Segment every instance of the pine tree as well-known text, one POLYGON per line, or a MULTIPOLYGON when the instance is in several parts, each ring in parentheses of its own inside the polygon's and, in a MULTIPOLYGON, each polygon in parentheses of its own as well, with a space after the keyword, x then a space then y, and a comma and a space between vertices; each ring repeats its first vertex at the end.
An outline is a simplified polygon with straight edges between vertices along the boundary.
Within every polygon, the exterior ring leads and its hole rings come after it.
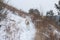
POLYGON ((38 9, 30 9, 29 12, 31 15, 32 13, 40 16, 40 13, 38 9))
POLYGON ((53 10, 51 10, 46 13, 46 17, 50 19, 53 19, 54 14, 53 10))
POLYGON ((60 0, 57 5, 56 3, 55 6, 58 11, 58 15, 60 15, 60 0))
POLYGON ((58 16, 56 18, 58 25, 60 25, 60 0, 59 0, 57 5, 56 3, 55 6, 58 12, 58 16))

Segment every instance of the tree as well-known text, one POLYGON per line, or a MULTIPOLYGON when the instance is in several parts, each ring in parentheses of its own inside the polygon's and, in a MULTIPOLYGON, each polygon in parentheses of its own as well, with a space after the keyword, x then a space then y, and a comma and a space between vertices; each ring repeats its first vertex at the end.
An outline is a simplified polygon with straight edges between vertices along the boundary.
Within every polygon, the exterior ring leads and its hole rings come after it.
POLYGON ((29 12, 30 14, 33 13, 34 9, 30 9, 29 12))
POLYGON ((40 15, 40 13, 38 9, 33 10, 36 12, 34 13, 40 15))
POLYGON ((40 15, 40 13, 38 9, 30 9, 29 12, 30 14, 34 13, 32 14, 40 15))
POLYGON ((58 14, 58 16, 56 18, 57 24, 60 25, 60 0, 59 0, 57 5, 55 2, 55 6, 57 10, 58 14))
POLYGON ((58 15, 60 15, 60 0, 57 5, 55 2, 55 6, 58 11, 58 15))
POLYGON ((54 15, 53 10, 51 10, 47 12, 46 16, 50 18, 53 18, 54 15))

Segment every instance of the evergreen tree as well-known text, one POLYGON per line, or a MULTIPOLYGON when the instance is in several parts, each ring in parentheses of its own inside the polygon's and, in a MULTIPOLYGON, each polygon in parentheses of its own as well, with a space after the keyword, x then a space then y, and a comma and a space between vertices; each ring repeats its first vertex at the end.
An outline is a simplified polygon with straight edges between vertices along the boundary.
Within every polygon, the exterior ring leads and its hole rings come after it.
POLYGON ((56 3, 55 6, 58 11, 58 15, 60 15, 60 0, 57 5, 56 3))
POLYGON ((57 5, 55 2, 55 6, 58 12, 58 16, 56 17, 57 23, 59 26, 60 24, 60 0, 59 0, 57 5))
POLYGON ((30 9, 29 12, 31 14, 35 14, 40 16, 40 13, 38 9, 30 9))
POLYGON ((35 11, 35 14, 40 15, 40 13, 38 9, 33 10, 35 11))
POLYGON ((51 17, 52 19, 54 15, 53 10, 51 10, 47 12, 46 15, 47 17, 51 19, 51 17))
POLYGON ((30 14, 33 13, 34 9, 30 9, 29 12, 30 14))

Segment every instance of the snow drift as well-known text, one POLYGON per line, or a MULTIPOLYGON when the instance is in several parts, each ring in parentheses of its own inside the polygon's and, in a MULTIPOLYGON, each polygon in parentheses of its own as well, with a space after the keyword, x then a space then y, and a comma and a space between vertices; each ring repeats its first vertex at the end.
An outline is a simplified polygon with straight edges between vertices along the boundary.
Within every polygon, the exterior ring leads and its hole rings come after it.
POLYGON ((7 17, 3 20, 0 22, 1 27, 0 28, 0 40, 34 40, 35 35, 36 31, 34 24, 32 22, 31 18, 27 16, 25 17, 27 18, 24 18, 15 14, 14 15, 11 11, 7 11, 8 13, 7 12, 7 17), (28 23, 27 24, 27 22, 28 22, 28 23))

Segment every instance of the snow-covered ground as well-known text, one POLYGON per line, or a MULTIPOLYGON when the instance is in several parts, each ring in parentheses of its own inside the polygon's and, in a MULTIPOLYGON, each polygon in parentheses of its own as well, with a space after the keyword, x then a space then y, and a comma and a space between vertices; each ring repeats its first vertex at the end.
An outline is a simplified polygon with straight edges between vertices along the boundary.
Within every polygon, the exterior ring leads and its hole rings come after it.
POLYGON ((10 11, 8 9, 7 13, 8 11, 7 17, 3 20, 0 22, 1 27, 0 28, 0 40, 34 40, 35 35, 36 31, 34 24, 32 22, 31 18, 27 16, 25 17, 27 18, 24 18, 15 14, 14 14, 10 11), (26 23, 29 22, 29 24, 26 23))

